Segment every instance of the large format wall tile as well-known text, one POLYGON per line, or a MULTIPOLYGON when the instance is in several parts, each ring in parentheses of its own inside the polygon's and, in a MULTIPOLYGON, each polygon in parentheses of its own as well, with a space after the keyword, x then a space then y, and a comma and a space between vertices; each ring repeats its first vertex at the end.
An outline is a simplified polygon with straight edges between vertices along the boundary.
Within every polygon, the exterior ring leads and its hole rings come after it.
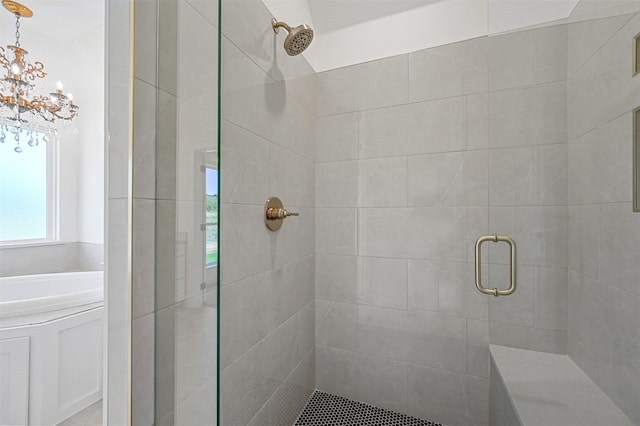
POLYGON ((501 148, 518 147, 556 143, 567 143, 567 85, 563 82, 556 84, 519 88, 489 93, 489 143, 492 148, 501 148))
POLYGON ((403 258, 410 259, 464 261, 466 257, 465 238, 465 209, 452 207, 435 207, 433 208, 377 208, 361 209, 359 217, 359 254, 366 256, 403 258))
POLYGON ((443 370, 412 365, 408 365, 407 377, 408 413, 421 418, 428 418, 436 422, 442 422, 454 426, 488 425, 488 402, 489 386, 488 379, 456 374, 443 370))
POLYGON ((409 75, 410 101, 413 102, 453 97, 486 91, 488 87, 487 56, 487 39, 483 38, 461 42, 416 52, 409 54, 409 75))
POLYGON ((352 113, 325 117, 317 117, 316 122, 316 136, 315 140, 316 150, 316 161, 320 162, 346 160, 353 160, 358 158, 358 113, 352 113))
POLYGON ((316 380, 318 389, 327 392, 397 411, 406 412, 407 388, 407 365, 404 363, 323 346, 318 346, 316 350, 316 380))
POLYGON ((568 125, 568 133, 571 140, 600 127, 637 107, 640 102, 639 88, 640 80, 631 77, 631 71, 628 64, 631 57, 630 46, 631 40, 636 36, 640 16, 635 15, 608 40, 572 77, 568 83, 568 104, 570 113, 568 125))
MULTIPOLYGON (((447 424, 487 424, 486 393, 489 361, 488 346, 490 333, 503 344, 557 352, 566 351, 568 232, 567 113, 567 26, 559 25, 461 42, 382 61, 322 73, 318 78, 317 159, 323 163, 316 167, 317 208, 316 328, 318 349, 317 379, 319 388, 447 424), (508 234, 518 241, 520 288, 514 297, 495 301, 474 288, 474 243, 479 236, 490 233, 508 234), (360 389, 405 366, 408 383, 393 378, 397 393, 392 399, 384 393, 360 389), (410 88, 407 102, 395 95, 383 102, 362 102, 362 89, 366 85, 376 96, 391 87, 410 88), (374 68, 387 72, 389 85, 380 90, 374 68), (408 57, 408 76, 395 75, 408 57), (427 379, 438 381, 437 392, 426 389, 427 379), (375 365, 380 374, 365 373, 362 365, 375 365)), ((508 253, 501 244, 485 252, 483 281, 508 284, 508 253)))
POLYGON ((528 31, 517 31, 502 35, 489 37, 488 47, 489 57, 489 89, 493 91, 533 85, 535 80, 534 31, 530 30, 528 31))
MULTIPOLYGON (((313 322, 313 306, 301 310, 222 371, 221 384, 221 406, 225 424, 248 424, 259 411, 262 406, 269 401, 276 401, 271 397, 289 380, 293 383, 302 383, 309 394, 311 390, 305 387, 310 385, 308 377, 304 371, 296 370, 314 346, 313 329, 305 327, 313 322), (297 377, 291 377, 294 372, 297 377)), ((313 368, 313 363, 307 362, 303 368, 308 370, 313 368)))
POLYGON ((408 70, 408 54, 356 65, 319 74, 317 81, 317 105, 316 109, 318 116, 326 116, 398 105, 407 103, 409 95, 407 78, 408 70))
POLYGON ((631 127, 632 114, 627 113, 580 137, 570 142, 568 147, 569 159, 569 201, 571 205, 577 204, 627 202, 631 201, 632 192, 629 183, 629 174, 632 162, 632 125, 631 127))
POLYGON ((455 151, 464 149, 466 132, 465 125, 465 115, 466 111, 465 98, 455 98, 410 104, 361 112, 359 126, 360 158, 371 158, 455 151))
POLYGON ((269 191, 269 180, 262 178, 268 175, 270 162, 270 146, 268 141, 225 120, 222 121, 221 138, 230 142, 225 145, 225 149, 221 150, 221 173, 223 180, 221 202, 249 204, 262 204, 265 200, 265 196, 269 191))
POLYGON ((568 83, 569 137, 568 162, 569 218, 568 354, 634 423, 640 423, 638 363, 638 343, 640 339, 637 317, 640 289, 637 278, 639 273, 637 258, 640 238, 640 216, 631 209, 632 143, 632 109, 640 105, 637 87, 640 80, 632 77, 629 66, 631 40, 637 33, 640 3, 635 1, 601 2, 595 1, 581 1, 570 20, 577 22, 569 25, 569 79, 568 83))
MULTIPOLYGON (((222 1, 222 57, 221 116, 222 120, 220 180, 222 201, 220 250, 222 282, 220 306, 221 425, 267 425, 291 424, 315 387, 315 322, 316 182, 316 154, 315 97, 316 76, 303 56, 289 57, 282 47, 285 34, 273 34, 270 12, 260 0, 222 1), (279 197, 287 209, 301 215, 288 218, 277 232, 268 231, 264 222, 264 202, 271 196, 279 197)), ((320 205, 329 200, 327 187, 318 187, 320 205)), ((201 14, 208 22, 215 18, 217 11, 207 10, 201 14)), ((197 9, 208 7, 203 2, 190 0, 197 9)), ((208 92, 205 87, 196 100, 204 100, 208 92)), ((329 155, 328 160, 343 160, 329 155)), ((319 246, 327 241, 318 238, 319 246)))
POLYGON ((567 75, 570 79, 626 22, 630 19, 631 15, 623 15, 609 18, 593 20, 589 20, 573 23, 568 26, 568 43, 571 47, 568 51, 567 75))
POLYGON ((322 176, 315 181, 316 190, 316 198, 315 203, 316 207, 358 207, 358 161, 337 161, 333 162, 316 163, 316 176, 322 176))

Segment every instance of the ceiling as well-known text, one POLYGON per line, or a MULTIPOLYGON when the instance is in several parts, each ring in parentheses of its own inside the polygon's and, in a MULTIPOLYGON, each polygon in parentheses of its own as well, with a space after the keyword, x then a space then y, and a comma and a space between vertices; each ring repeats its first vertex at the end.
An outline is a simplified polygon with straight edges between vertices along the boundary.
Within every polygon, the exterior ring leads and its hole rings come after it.
MULTIPOLYGON (((58 0, 54 1, 48 0, 21 0, 19 1, 33 11, 33 18, 21 18, 21 36, 22 44, 26 46, 38 42, 44 35, 48 40, 65 41, 73 39, 86 32, 98 28, 104 28, 105 0, 58 0)), ((1 44, 13 43, 15 39, 15 18, 5 8, 0 8, 0 36, 1 44)))
POLYGON ((392 15, 409 11, 422 7, 426 5, 436 3, 444 0, 370 0, 366 1, 360 0, 307 0, 310 13, 316 30, 320 33, 327 33, 356 25, 365 22, 387 17, 392 15))
POLYGON ((314 42, 304 55, 315 71, 319 72, 473 38, 541 24, 566 18, 580 0, 263 0, 272 14, 294 26, 304 23, 310 24, 315 30, 314 42))
MULTIPOLYGON (((463 40, 535 25, 566 18, 579 0, 262 0, 274 15, 294 26, 304 23, 310 24, 315 30, 314 42, 304 55, 315 71, 319 72, 420 50, 463 40)), ((34 48, 43 40, 62 42, 81 39, 79 35, 104 25, 104 0, 23 0, 24 4, 33 10, 34 17, 22 20, 22 44, 36 54, 34 48)), ((14 18, 2 8, 0 12, 0 39, 4 43, 14 41, 14 18)), ((51 52, 38 49, 38 57, 48 56, 51 52)))

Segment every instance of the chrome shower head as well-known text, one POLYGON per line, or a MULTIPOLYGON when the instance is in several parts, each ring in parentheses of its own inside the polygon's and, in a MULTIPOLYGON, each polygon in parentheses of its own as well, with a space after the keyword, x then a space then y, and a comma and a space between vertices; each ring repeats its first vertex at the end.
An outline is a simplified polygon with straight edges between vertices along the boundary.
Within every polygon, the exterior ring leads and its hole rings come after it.
POLYGON ((287 29, 288 34, 284 42, 284 48, 288 55, 293 56, 298 55, 308 48, 312 41, 314 36, 314 30, 309 26, 303 24, 293 28, 283 22, 278 22, 274 17, 272 20, 272 26, 275 33, 278 34, 280 27, 287 29))

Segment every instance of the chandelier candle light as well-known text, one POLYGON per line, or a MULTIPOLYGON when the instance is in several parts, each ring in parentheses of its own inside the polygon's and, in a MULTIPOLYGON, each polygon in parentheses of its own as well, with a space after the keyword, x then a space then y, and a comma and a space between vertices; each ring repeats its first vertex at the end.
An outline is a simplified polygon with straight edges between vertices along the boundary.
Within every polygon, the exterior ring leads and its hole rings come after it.
POLYGON ((51 134, 56 134, 62 124, 68 123, 78 116, 79 107, 73 103, 73 96, 69 93, 64 95, 62 82, 58 81, 56 91, 45 95, 34 94, 36 79, 42 79, 47 75, 44 71, 44 66, 42 62, 29 63, 28 52, 20 46, 20 18, 28 18, 33 16, 33 12, 22 4, 8 0, 3 0, 2 5, 16 17, 16 40, 14 45, 7 45, 6 48, 0 47, 0 72, 4 71, 4 75, 0 75, 0 143, 4 143, 8 133, 12 134, 16 143, 15 152, 22 152, 19 142, 21 133, 26 132, 31 146, 37 145, 41 141, 46 142, 51 134))

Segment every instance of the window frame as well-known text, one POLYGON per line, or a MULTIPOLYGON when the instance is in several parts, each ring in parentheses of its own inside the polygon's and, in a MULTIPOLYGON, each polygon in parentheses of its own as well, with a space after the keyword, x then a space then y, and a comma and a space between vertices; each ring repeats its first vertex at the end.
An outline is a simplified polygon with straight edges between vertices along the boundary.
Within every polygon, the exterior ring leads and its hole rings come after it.
MULTIPOLYGON (((203 210, 204 220, 202 224, 202 229, 204 233, 204 262, 205 270, 209 270, 214 269, 218 267, 218 259, 215 262, 207 263, 206 235, 207 228, 215 226, 218 229, 218 223, 219 219, 214 223, 209 223, 207 220, 206 210, 207 206, 206 197, 207 197, 206 190, 206 177, 207 170, 213 170, 217 175, 216 179, 219 179, 219 171, 215 165, 209 164, 204 164, 201 169, 203 173, 204 181, 203 195, 204 199, 204 208, 203 210)), ((219 254, 219 236, 216 228, 216 250, 219 254)), ((218 210, 218 216, 219 218, 220 202, 220 195, 216 193, 218 204, 217 208, 218 210)))
MULTIPOLYGON (((47 135, 49 140, 46 142, 39 142, 46 144, 46 165, 47 169, 46 202, 46 235, 44 238, 11 240, 0 240, 0 249, 5 248, 51 245, 60 244, 59 207, 59 194, 60 190, 59 181, 59 155, 58 136, 54 134, 48 134, 45 132, 38 132, 42 135, 47 135)), ((33 149, 26 145, 23 149, 33 149)), ((12 153, 12 155, 20 155, 20 153, 12 153)), ((21 146, 25 145, 21 139, 21 146)))

